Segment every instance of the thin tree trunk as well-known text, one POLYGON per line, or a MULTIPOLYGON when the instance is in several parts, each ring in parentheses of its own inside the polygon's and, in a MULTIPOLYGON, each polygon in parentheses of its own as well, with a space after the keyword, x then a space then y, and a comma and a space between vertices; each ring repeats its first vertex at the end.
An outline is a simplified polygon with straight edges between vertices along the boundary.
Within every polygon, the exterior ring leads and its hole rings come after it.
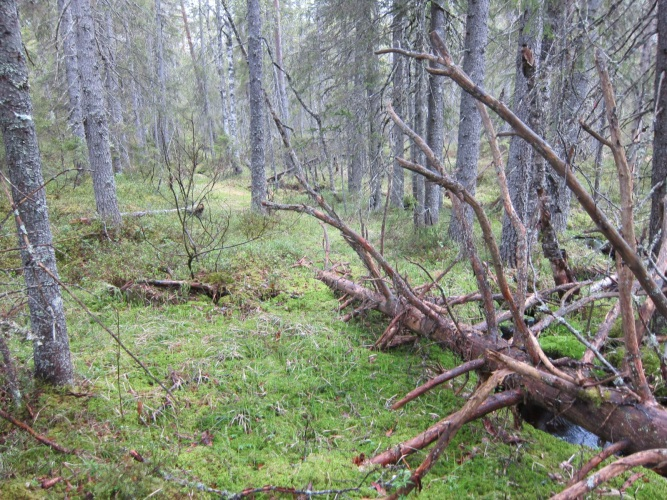
MULTIPOLYGON (((58 277, 41 168, 41 161, 29 91, 28 76, 16 5, 13 0, 0 2, 0 71, 0 122, 5 148, 5 158, 10 179, 16 220, 33 335, 35 377, 51 384, 60 385, 71 384, 73 377, 73 371, 61 292, 57 282, 52 276, 58 277)), ((3 175, 2 184, 8 197, 10 193, 3 175)))
POLYGON ((216 0, 215 5, 216 33, 216 39, 215 62, 219 80, 218 85, 221 101, 222 126, 224 134, 230 136, 229 125, 229 105, 227 97, 227 75, 225 72, 224 64, 225 50, 223 35, 223 21, 221 11, 220 0, 216 0))
MULTIPOLYGON (((403 208, 404 188, 404 171, 396 159, 403 156, 405 147, 404 135, 398 126, 394 125, 392 131, 392 143, 394 156, 390 197, 391 205, 398 208, 403 208)), ((394 54, 393 59, 394 71, 392 89, 393 107, 401 118, 406 113, 404 104, 406 92, 406 70, 408 66, 401 55, 394 54)), ((405 15, 406 6, 403 0, 394 0, 393 5, 394 13, 392 31, 392 45, 398 49, 404 45, 405 15)))
MULTIPOLYGON (((462 91, 461 96, 457 149, 456 173, 455 178, 470 192, 474 195, 476 190, 476 183, 480 144, 481 118, 477 108, 476 99, 462 91)), ((483 86, 485 71, 485 51, 487 42, 488 26, 489 0, 468 0, 468 8, 466 20, 465 53, 463 61, 463 69, 476 85, 483 86)), ((459 242, 463 241, 462 233, 463 225, 456 217, 452 217, 449 229, 449 237, 459 242)), ((463 209, 469 226, 473 223, 473 211, 467 206, 463 209)))
MULTIPOLYGON (((212 123, 210 115, 210 107, 205 69, 201 65, 196 53, 189 25, 188 17, 185 7, 184 1, 180 0, 180 5, 186 39, 188 44, 189 52, 192 60, 195 77, 198 98, 203 114, 203 127, 206 135, 209 141, 209 146, 213 151, 213 140, 212 123)), ((203 29, 200 25, 200 34, 201 42, 203 45, 203 29)))
MULTIPOLYGON (((654 189, 651 200, 650 231, 650 242, 656 239, 662 225, 662 221, 665 216, 662 200, 667 192, 667 0, 658 0, 657 21, 658 40, 657 47, 655 91, 655 105, 656 113, 654 121, 653 159, 651 184, 654 189), (660 187, 656 188, 660 182, 660 187)), ((656 254, 659 249, 655 249, 656 254)))
MULTIPOLYGON (((421 137, 425 137, 425 85, 426 79, 424 67, 424 63, 419 60, 414 60, 414 82, 415 88, 414 92, 413 113, 413 130, 421 137)), ((415 227, 421 227, 425 225, 425 180, 423 176, 413 172, 412 175, 412 193, 414 198, 413 221, 415 227)), ((422 52, 424 48, 425 16, 425 8, 424 1, 420 0, 416 9, 417 15, 417 36, 415 46, 416 52, 422 52)), ((413 163, 425 165, 425 156, 419 147, 412 140, 410 152, 413 163)))
POLYGON ((156 40, 156 52, 157 76, 159 88, 157 101, 158 107, 156 115, 156 141, 161 154, 162 160, 165 161, 169 156, 168 148, 171 141, 171 133, 168 122, 166 105, 167 99, 166 74, 164 56, 164 26, 163 15, 161 0, 155 0, 156 40))
POLYGON ((90 0, 71 0, 77 22, 77 52, 81 82, 82 96, 82 106, 89 159, 98 214, 105 223, 113 227, 119 226, 121 222, 121 217, 117 202, 116 189, 109 146, 109 132, 103 99, 103 87, 101 78, 99 57, 96 51, 95 33, 90 0))
POLYGON ((66 0, 58 0, 58 10, 62 19, 60 31, 63 44, 63 51, 69 103, 68 122, 69 127, 77 142, 77 146, 75 154, 74 166, 80 173, 87 166, 84 149, 86 140, 85 135, 81 105, 81 90, 79 76, 78 63, 76 49, 76 34, 71 11, 71 6, 66 6, 66 0))
MULTIPOLYGON (((274 34, 275 56, 275 62, 278 67, 276 69, 276 84, 278 107, 282 121, 289 125, 291 121, 285 78, 283 58, 283 48, 280 5, 280 0, 274 0, 274 13, 275 19, 274 34)), ((286 170, 294 168, 289 155, 286 151, 284 155, 285 166, 286 170)), ((286 130, 289 139, 291 131, 286 130)))
POLYGON ((129 166, 129 156, 127 148, 127 139, 124 130, 122 110, 120 99, 120 87, 118 81, 116 62, 116 51, 115 36, 111 11, 107 9, 105 16, 106 58, 104 58, 105 66, 105 85, 107 92, 107 98, 111 121, 111 135, 113 147, 112 154, 112 165, 114 173, 119 173, 129 166))
POLYGON ((264 103, 262 85, 262 60, 261 17, 260 4, 259 0, 247 0, 248 28, 248 62, 250 78, 249 90, 250 112, 251 172, 251 205, 253 210, 257 212, 265 212, 262 204, 266 199, 266 185, 264 139, 264 103))
MULTIPOLYGON (((426 133, 426 141, 437 157, 441 161, 444 144, 444 124, 443 91, 444 77, 428 73, 428 113, 426 133)), ((430 226, 436 225, 439 219, 441 188, 437 184, 427 181, 425 187, 425 225, 430 226)), ((437 32, 444 40, 445 12, 437 2, 431 1, 431 19, 430 32, 437 32)), ((435 171, 435 165, 428 165, 429 169, 435 171)), ((429 62, 429 66, 438 67, 436 63, 429 62)))
POLYGON ((229 129, 230 145, 232 152, 232 158, 233 168, 235 173, 240 173, 241 169, 239 145, 238 126, 237 113, 236 94, 235 90, 236 86, 236 77, 233 53, 233 42, 231 32, 231 25, 229 20, 226 15, 224 20, 227 60, 228 84, 228 92, 229 104, 228 109, 229 113, 228 117, 229 129))

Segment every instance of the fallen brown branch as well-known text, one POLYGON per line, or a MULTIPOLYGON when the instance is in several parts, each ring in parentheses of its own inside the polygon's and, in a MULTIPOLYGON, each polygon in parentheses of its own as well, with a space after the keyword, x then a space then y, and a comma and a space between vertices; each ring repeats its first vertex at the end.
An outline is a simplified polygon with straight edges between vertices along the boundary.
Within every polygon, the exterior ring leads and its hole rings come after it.
POLYGON ((393 500, 407 495, 415 488, 421 489, 421 480, 433 466, 447 447, 452 439, 464 424, 475 419, 476 411, 487 399, 490 394, 510 373, 508 370, 498 370, 491 375, 481 386, 479 386, 461 410, 452 415, 447 419, 447 423, 438 439, 437 443, 422 463, 413 473, 408 484, 398 490, 388 497, 393 500))
POLYGON ((610 480, 626 471, 639 466, 664 469, 667 465, 667 449, 653 449, 636 453, 627 457, 622 458, 602 469, 589 477, 578 482, 567 488, 560 493, 552 497, 552 500, 573 500, 580 497, 596 488, 601 484, 610 480))
MULTIPOLYGON (((409 440, 394 446, 370 459, 370 463, 384 466, 396 463, 402 458, 423 449, 438 439, 449 425, 449 416, 435 424, 425 431, 417 436, 409 440)), ((523 400, 523 395, 520 389, 512 389, 496 394, 491 395, 482 403, 477 407, 475 411, 468 416, 470 421, 480 418, 487 414, 500 409, 516 405, 523 400)))
POLYGON ((476 359, 464 363, 453 369, 441 374, 410 392, 403 398, 391 406, 392 410, 397 410, 409 402, 424 394, 433 388, 445 382, 474 370, 481 368, 486 362, 482 359, 476 359))
POLYGON ((49 439, 38 433, 28 425, 18 420, 8 413, 1 409, 0 410, 0 417, 1 417, 13 425, 21 429, 29 434, 38 441, 47 446, 60 453, 67 454, 76 454, 76 450, 70 450, 49 439))
POLYGON ((568 483, 568 486, 571 486, 585 478, 588 474, 607 458, 624 450, 629 444, 629 440, 623 440, 608 446, 589 460, 580 470, 575 473, 568 483))

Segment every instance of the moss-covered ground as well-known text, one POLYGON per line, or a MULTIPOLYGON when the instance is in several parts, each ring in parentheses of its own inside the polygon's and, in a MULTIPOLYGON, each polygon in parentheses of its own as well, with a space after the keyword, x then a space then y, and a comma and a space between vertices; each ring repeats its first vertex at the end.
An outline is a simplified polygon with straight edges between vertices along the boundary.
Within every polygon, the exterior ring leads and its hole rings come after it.
MULTIPOLYGON (((78 454, 58 454, 4 421, 0 421, 0 498, 158 498, 215 497, 196 485, 231 492, 267 485, 318 490, 350 490, 330 498, 375 498, 402 484, 426 454, 421 451, 388 469, 360 468, 354 463, 413 436, 460 407, 476 382, 455 380, 397 411, 389 410, 390 403, 438 372, 460 363, 454 356, 425 341, 384 352, 369 349, 388 322, 372 312, 346 323, 341 320, 338 297, 314 278, 312 270, 297 263, 307 261, 317 268, 323 266, 322 229, 316 221, 290 213, 273 214, 266 220, 249 214, 248 178, 224 180, 207 199, 207 213, 213 220, 230 222, 223 248, 209 253, 193 264, 198 279, 225 287, 230 292, 217 303, 186 289, 155 292, 149 296, 121 291, 121 285, 142 278, 189 278, 175 213, 126 219, 121 231, 107 235, 92 217, 94 204, 89 181, 75 188, 63 181, 49 186, 49 200, 60 274, 87 311, 66 295, 67 318, 76 378, 75 386, 58 390, 35 386, 31 379, 31 344, 16 337, 10 339, 27 405, 16 414, 37 431, 78 454), (150 371, 152 379, 90 316, 98 317, 150 371), (63 480, 45 490, 42 481, 60 476, 63 480), (234 246, 258 234, 262 236, 245 245, 234 246), (155 379, 172 390, 169 397, 155 379)), ((526 426, 517 432, 509 411, 491 416, 492 425, 521 435, 520 445, 506 445, 487 432, 480 421, 463 428, 423 483, 420 498, 545 498, 565 487, 570 464, 576 467, 596 452, 574 446, 526 426)), ((427 279, 413 261, 434 272, 445 269, 458 255, 445 238, 447 213, 438 229, 414 232, 409 211, 389 211, 385 243, 387 258, 416 284, 427 279)), ((118 176, 118 192, 123 211, 170 208, 168 201, 140 177, 118 176)), ((550 354, 581 355, 581 348, 565 329, 553 328, 542 340, 550 354)), ((330 228, 331 261, 343 263, 357 279, 364 273, 350 248, 330 228)), ((476 289, 470 270, 462 263, 455 266, 443 283, 444 294, 462 294, 476 289)), ((666 481, 649 473, 625 493, 640 498, 667 498, 666 481)), ((379 245, 381 215, 362 216, 371 240, 379 245)), ((337 207, 356 228, 361 223, 350 199, 337 207)), ((477 305, 456 310, 464 322, 482 319, 477 305)), ((3 291, 20 288, 20 272, 5 272, 3 291)), ((2 249, 15 247, 12 224, 3 225, 2 249)), ((279 191, 275 198, 297 203, 306 199, 294 191, 279 191)), ((8 251, 0 255, 3 268, 18 267, 8 251)), ((20 307, 13 319, 26 325, 25 309, 20 307)), ((2 390, 2 408, 11 409, 9 396, 2 390)), ((574 318, 584 330, 588 317, 574 318)), ((618 489, 627 475, 608 486, 618 489)))

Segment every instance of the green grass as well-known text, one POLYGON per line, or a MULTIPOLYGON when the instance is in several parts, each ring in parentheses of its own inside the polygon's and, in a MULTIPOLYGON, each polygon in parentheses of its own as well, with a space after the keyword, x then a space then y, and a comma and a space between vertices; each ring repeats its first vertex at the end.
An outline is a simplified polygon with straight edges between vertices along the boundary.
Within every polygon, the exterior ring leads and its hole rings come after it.
MULTIPOLYGON (((420 451, 392 469, 357 468, 354 457, 371 455, 414 436, 461 406, 476 384, 473 376, 458 397, 459 379, 434 391, 396 412, 389 405, 440 370, 458 365, 459 360, 427 341, 382 353, 368 349, 387 326, 387 320, 374 311, 348 323, 340 321, 338 298, 305 267, 293 266, 303 257, 322 266, 322 227, 313 219, 288 213, 273 215, 261 239, 235 248, 261 220, 248 214, 247 179, 230 179, 217 187, 206 209, 232 214, 224 251, 197 262, 197 274, 207 282, 224 284, 231 293, 215 305, 207 299, 176 292, 165 301, 146 302, 121 293, 112 285, 136 278, 161 278, 167 266, 176 278, 187 278, 187 269, 177 241, 179 233, 174 214, 125 220, 122 230, 109 241, 95 222, 86 225, 75 220, 94 213, 91 185, 49 191, 60 273, 81 301, 113 331, 161 383, 173 389, 170 397, 69 297, 65 300, 76 377, 75 387, 63 391, 34 386, 31 377, 31 344, 11 338, 26 398, 35 418, 22 411, 21 418, 61 445, 80 451, 76 456, 58 454, 2 421, 0 425, 0 498, 83 498, 89 493, 99 498, 176 498, 207 495, 191 486, 196 483, 232 492, 265 485, 319 489, 360 488, 343 496, 355 498, 380 496, 372 482, 392 491, 425 457, 420 451), (47 491, 41 488, 41 480, 61 476, 66 479, 47 491), (189 487, 164 479, 163 472, 190 483, 189 487), (131 458, 132 449, 147 460, 142 464, 131 458)), ((525 426, 520 447, 497 442, 478 421, 462 429, 424 481, 421 498, 544 498, 564 487, 552 473, 567 477, 560 464, 574 455, 574 466, 593 454, 525 426)), ((412 260, 436 273, 456 258, 457 251, 442 239, 445 227, 414 233, 409 212, 389 212, 386 257, 415 283, 428 280, 412 260)), ((125 174, 117 179, 122 211, 168 208, 170 203, 139 180, 125 174)), ((364 274, 358 260, 339 235, 329 228, 332 262, 345 262, 355 277, 364 274)), ((455 266, 442 285, 448 295, 474 291, 474 277, 463 263, 455 266)), ((666 497, 665 481, 647 473, 648 483, 638 483, 640 498, 666 497)), ((569 355, 576 349, 565 331, 554 331, 545 337, 566 347, 569 355)), ((514 432, 510 412, 500 412, 491 418, 495 426, 514 432)), ((366 220, 373 243, 379 243, 379 215, 366 220)), ((480 318, 476 305, 457 310, 464 321, 480 318)), ((302 194, 277 194, 290 202, 304 201, 302 194)), ((20 286, 20 275, 11 275, 6 286, 20 286)), ((358 226, 358 217, 351 209, 344 217, 358 226)), ((2 245, 11 245, 9 230, 2 245)))

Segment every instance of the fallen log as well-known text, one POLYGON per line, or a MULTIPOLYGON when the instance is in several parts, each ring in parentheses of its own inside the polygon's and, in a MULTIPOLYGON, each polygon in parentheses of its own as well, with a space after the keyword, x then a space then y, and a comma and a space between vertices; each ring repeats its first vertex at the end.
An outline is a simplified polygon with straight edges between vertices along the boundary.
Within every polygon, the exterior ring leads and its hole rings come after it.
MULTIPOLYGON (((660 405, 640 403, 628 388, 586 387, 550 383, 550 372, 542 372, 546 376, 541 379, 523 374, 512 375, 505 382, 505 388, 521 388, 524 402, 539 406, 580 426, 608 442, 615 442, 626 439, 629 443, 626 451, 630 453, 659 448, 667 441, 667 410, 660 405)), ((316 276, 329 287, 354 297, 392 318, 399 313, 403 313, 403 325, 417 334, 437 342, 443 347, 453 351, 466 361, 481 358, 485 360, 482 370, 489 373, 506 366, 487 356, 487 352, 501 352, 506 356, 524 364, 530 361, 526 353, 513 347, 502 339, 492 339, 481 334, 468 325, 458 323, 458 327, 450 320, 444 317, 437 321, 403 301, 398 304, 396 300, 389 301, 381 295, 330 272, 317 271, 316 276)), ((667 474, 667 465, 660 468, 660 473, 667 474)))

